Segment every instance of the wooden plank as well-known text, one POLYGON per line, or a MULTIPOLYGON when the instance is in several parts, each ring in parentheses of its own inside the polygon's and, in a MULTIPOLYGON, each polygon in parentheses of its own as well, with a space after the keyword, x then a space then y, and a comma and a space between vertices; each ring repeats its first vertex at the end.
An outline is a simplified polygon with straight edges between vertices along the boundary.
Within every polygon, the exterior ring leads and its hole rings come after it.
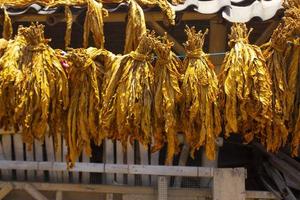
MULTIPOLYGON (((36 140, 34 142, 34 149, 35 157, 35 161, 42 162, 43 160, 43 142, 36 140)), ((44 171, 40 170, 37 170, 36 173, 36 179, 39 181, 43 181, 44 179, 44 171)))
MULTIPOLYGON (((28 144, 25 145, 26 151, 26 161, 34 161, 34 153, 33 146, 28 144)), ((31 181, 35 180, 35 172, 32 170, 27 170, 26 172, 27 176, 27 180, 31 181)))
MULTIPOLYGON (((55 162, 55 151, 54 146, 53 137, 46 136, 45 139, 46 151, 47 157, 47 161, 51 162, 55 162)), ((57 176, 56 172, 50 171, 49 174, 49 181, 52 182, 57 182, 57 176)))
MULTIPOLYGON (((20 134, 17 134, 13 135, 13 142, 14 146, 15 160, 18 161, 24 161, 24 151, 22 137, 20 134)), ((17 170, 16 172, 16 176, 17 180, 21 181, 25 179, 25 171, 23 170, 17 170)))
MULTIPOLYGON (((174 37, 169 34, 167 36, 169 40, 173 42, 174 44, 173 48, 176 53, 180 55, 184 55, 185 53, 185 49, 174 37)), ((162 36, 166 34, 164 33, 168 33, 166 32, 168 31, 161 26, 154 20, 150 20, 152 21, 148 21, 147 24, 160 35, 162 36)))
POLYGON ((267 42, 270 38, 273 32, 277 27, 279 23, 279 21, 272 21, 267 27, 262 34, 260 34, 259 38, 256 40, 255 44, 258 45, 262 45, 267 42))
MULTIPOLYGON (((225 52, 227 45, 227 30, 226 23, 219 21, 212 20, 210 21, 209 38, 209 51, 210 53, 221 52, 225 52)), ((220 69, 223 62, 224 56, 225 55, 215 55, 210 57, 211 60, 216 67, 215 70, 218 73, 220 69)))
MULTIPOLYGON (((42 22, 47 22, 51 17, 51 19, 55 18, 57 23, 58 22, 65 22, 65 15, 63 14, 56 13, 54 14, 49 15, 31 14, 27 14, 15 16, 11 16, 13 22, 35 22, 33 21, 42 22)), ((217 15, 215 14, 202 14, 195 12, 188 11, 183 13, 181 20, 193 20, 197 21, 202 20, 208 20, 213 18, 217 15)), ((104 18, 104 22, 108 23, 113 22, 125 22, 127 16, 127 12, 114 12, 109 14, 109 16, 104 18)), ((152 20, 157 21, 162 21, 166 18, 162 12, 153 11, 151 12, 145 12, 145 17, 146 21, 152 20)), ((73 17, 74 21, 76 20, 79 15, 77 14, 73 14, 73 17)))
MULTIPOLYGON (((66 156, 68 152, 68 148, 67 147, 66 142, 63 138, 62 141, 62 161, 66 163, 66 156)), ((63 173, 63 182, 68 183, 69 181, 69 171, 65 170, 63 173)))
MULTIPOLYGON (((59 136, 58 139, 58 144, 55 150, 55 161, 58 162, 62 162, 63 160, 63 153, 62 148, 63 144, 62 140, 63 142, 63 136, 59 136)), ((57 182, 63 182, 63 173, 61 172, 56 172, 57 180, 57 182)))
POLYGON ((56 198, 54 199, 59 200, 63 200, 63 192, 61 191, 56 191, 56 198))
MULTIPOLYGON (((134 146, 130 144, 129 140, 127 144, 127 150, 126 152, 127 156, 126 154, 127 160, 127 164, 130 165, 135 164, 134 161, 134 146)), ((127 177, 127 184, 131 186, 135 185, 135 176, 133 175, 128 174, 127 177)))
POLYGON ((28 183, 24 185, 24 190, 34 198, 34 199, 39 200, 48 200, 48 198, 46 197, 38 191, 35 187, 30 184, 28 184, 28 183))
MULTIPOLYGON (((75 172, 81 172, 102 173, 106 172, 113 173, 123 173, 135 175, 150 175, 173 176, 198 177, 212 177, 214 172, 214 168, 196 167, 170 166, 160 166, 138 165, 123 165, 113 164, 91 163, 75 163, 75 166, 68 171, 75 172), (123 169, 127 167, 129 169, 126 171, 123 169)), ((41 162, 19 161, 6 161, 0 160, 0 169, 5 169, 28 170, 59 171, 65 171, 68 165, 64 162, 41 162)))
POLYGON ((4 199, 13 189, 13 188, 12 184, 8 183, 4 184, 3 183, 3 187, 1 187, 0 194, 0 200, 4 199))
MULTIPOLYGON (((84 172, 82 174, 82 183, 86 184, 90 183, 90 173, 84 172)), ((84 163, 88 163, 90 162, 90 158, 84 153, 82 155, 82 162, 84 163)), ((84 151, 85 153, 85 150, 84 151)))
MULTIPOLYGON (((2 138, 2 142, 3 152, 4 160, 12 160, 12 136, 10 135, 3 135, 2 138)), ((12 170, 2 170, 2 177, 0 177, 4 180, 11 180, 12 178, 12 170)))
MULTIPOLYGON (((148 149, 149 148, 145 148, 143 145, 139 144, 140 156, 142 166, 143 165, 149 165, 148 149)), ((148 175, 143 175, 141 176, 142 180, 142 184, 143 186, 147 186, 150 185, 150 176, 148 175)))
POLYGON ((229 168, 227 169, 215 169, 214 171, 213 188, 213 200, 230 200, 234 197, 235 200, 246 200, 245 183, 246 174, 244 168, 237 168, 233 169, 229 168))
MULTIPOLYGON (((114 162, 114 145, 112 141, 113 140, 106 139, 105 142, 104 149, 105 147, 104 159, 104 163, 107 164, 113 164, 114 162)), ((113 184, 114 178, 114 174, 105 174, 105 180, 106 184, 113 184)))
POLYGON ((122 195, 122 200, 154 200, 156 199, 154 195, 143 195, 129 194, 126 194, 122 195))
POLYGON ((264 191, 246 191, 246 198, 249 199, 261 199, 259 200, 266 199, 270 200, 273 199, 277 199, 279 200, 273 193, 264 191))
MULTIPOLYGON (((5 170, 1 170, 1 178, 4 180, 8 180, 10 175, 10 170, 9 170, 3 169, 5 170)), ((3 145, 1 141, 0 146, 0 160, 6 160, 3 148, 3 145)))
MULTIPOLYGON (((124 152, 123 147, 120 141, 117 141, 116 144, 116 163, 119 164, 124 164, 124 152)), ((119 184, 124 184, 124 174, 116 174, 116 182, 119 184)))
MULTIPOLYGON (((151 158, 150 156, 151 160, 149 161, 151 161, 151 165, 155 165, 155 166, 159 165, 159 151, 156 152, 151 154, 151 158)), ((157 176, 154 175, 150 177, 151 179, 151 185, 154 186, 157 184, 157 176)), ((152 142, 154 142, 153 140, 152 142)))
MULTIPOLYGON (((75 192, 98 193, 112 193, 125 194, 148 195, 157 195, 157 189, 154 187, 130 186, 122 185, 124 186, 118 185, 112 185, 90 184, 80 184, 58 183, 47 183, 42 182, 38 183, 29 183, 40 191, 50 191, 75 192)), ((211 197, 211 190, 206 189, 192 188, 168 188, 168 195, 172 196, 185 196, 189 197, 193 196, 206 197, 211 197)), ((24 186, 27 182, 12 182, 12 184, 16 190, 22 190, 24 186)), ((0 189, 5 184, 8 182, 0 182, 0 189)))
POLYGON ((157 199, 160 200, 167 200, 168 198, 168 182, 167 177, 163 176, 159 176, 158 179, 158 195, 157 199))
MULTIPOLYGON (((190 147, 189 149, 189 145, 185 143, 183 146, 183 147, 180 154, 179 161, 178 165, 181 166, 186 166, 187 160, 188 162, 190 147)), ((175 176, 174 185, 174 187, 181 187, 182 177, 180 176, 175 176)))

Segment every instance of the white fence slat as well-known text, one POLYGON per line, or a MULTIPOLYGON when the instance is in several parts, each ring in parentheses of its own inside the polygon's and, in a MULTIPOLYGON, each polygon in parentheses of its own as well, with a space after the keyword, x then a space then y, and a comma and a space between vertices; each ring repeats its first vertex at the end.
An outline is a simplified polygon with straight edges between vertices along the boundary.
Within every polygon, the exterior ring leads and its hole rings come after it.
MULTIPOLYGON (((148 149, 149 148, 145 148, 143 145, 139 144, 140 146, 139 145, 141 164, 144 165, 149 165, 148 149)), ((141 176, 142 180, 142 185, 145 186, 149 186, 150 183, 150 179, 149 175, 143 175, 141 176)))
MULTIPOLYGON (((117 150, 116 155, 117 157, 116 158, 117 164, 124 164, 124 152, 123 147, 120 141, 116 141, 116 152, 117 150)), ((116 182, 119 184, 123 184, 124 182, 124 174, 116 174, 116 182)))
MULTIPOLYGON (((66 156, 68 152, 67 145, 66 146, 66 142, 63 138, 62 140, 62 158, 63 162, 66 162, 66 156)), ((68 172, 67 170, 63 172, 63 182, 68 183, 69 181, 69 170, 68 172)))
MULTIPOLYGON (((131 165, 134 164, 135 164, 134 161, 134 146, 130 144, 130 143, 128 140, 127 147, 126 155, 127 157, 127 164, 131 165)), ((127 176, 127 184, 131 186, 135 185, 135 177, 136 176, 129 174, 127 176)))
MULTIPOLYGON (((11 160, 12 158, 12 143, 11 135, 2 135, 2 142, 3 158, 5 160, 11 160)), ((5 180, 10 180, 12 177, 12 170, 2 170, 2 179, 5 180)))
MULTIPOLYGON (((105 147, 104 155, 104 159, 105 163, 109 164, 113 164, 114 162, 114 142, 113 144, 112 140, 106 139, 105 142, 104 149, 105 147)), ((114 174, 105 174, 106 179, 104 180, 106 180, 106 184, 113 184, 114 178, 114 174)))
MULTIPOLYGON (((43 160, 43 143, 41 141, 35 140, 34 143, 35 160, 35 161, 42 162, 43 160)), ((44 179, 44 171, 40 170, 37 170, 36 173, 36 179, 39 181, 43 181, 44 179)))
MULTIPOLYGON (((25 146, 26 150, 25 153, 26 151, 26 161, 34 161, 34 150, 33 145, 26 144, 25 146)), ((34 181, 35 177, 35 172, 32 170, 28 170, 26 171, 27 175, 27 180, 30 181, 34 181)))
MULTIPOLYGON (((20 134, 14 134, 13 137, 14 150, 15 156, 15 160, 20 161, 24 161, 24 153, 22 137, 20 134)), ((17 170, 16 172, 17 180, 21 181, 25 179, 25 171, 23 170, 17 170)))
MULTIPOLYGON (((55 152, 53 140, 53 137, 46 136, 45 139, 46 151, 47 157, 47 161, 52 162, 56 161, 55 160, 55 152)), ((51 172, 50 170, 49 174, 49 178, 50 182, 57 182, 57 173, 55 172, 51 172)))
MULTIPOLYGON (((82 172, 82 183, 88 184, 89 182, 90 184, 90 173, 86 172, 82 172)), ((86 155, 85 150, 84 148, 82 155, 82 162, 85 163, 89 163, 90 161, 90 157, 86 155)))

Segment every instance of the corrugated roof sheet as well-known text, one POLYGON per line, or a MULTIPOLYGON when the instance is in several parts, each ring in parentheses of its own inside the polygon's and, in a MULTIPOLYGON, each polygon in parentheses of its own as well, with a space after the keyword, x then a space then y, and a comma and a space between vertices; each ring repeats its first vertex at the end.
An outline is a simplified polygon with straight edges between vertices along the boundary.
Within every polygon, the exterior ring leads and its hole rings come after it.
MULTIPOLYGON (((191 8, 195 11, 203 14, 207 14, 220 13, 227 20, 231 22, 247 22, 256 17, 260 18, 264 21, 270 19, 275 16, 278 10, 282 8, 282 0, 186 0, 183 4, 177 5, 173 5, 172 8, 177 12, 183 11, 191 8)), ((8 10, 9 15, 13 15, 14 16, 24 14, 33 11, 37 13, 43 15, 56 13, 61 11, 62 7, 46 8, 38 4, 33 4, 27 7, 15 9, 10 7, 8 10)), ((109 12, 115 12, 122 8, 122 7, 126 6, 126 2, 112 7, 107 5, 109 12)), ((75 9, 81 10, 85 8, 81 7, 74 7, 71 9, 75 9)))

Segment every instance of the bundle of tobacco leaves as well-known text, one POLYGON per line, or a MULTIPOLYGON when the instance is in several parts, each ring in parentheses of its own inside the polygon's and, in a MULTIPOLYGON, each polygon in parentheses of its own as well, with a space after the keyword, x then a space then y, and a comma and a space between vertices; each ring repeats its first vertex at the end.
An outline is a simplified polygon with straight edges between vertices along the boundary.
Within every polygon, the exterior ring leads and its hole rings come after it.
POLYGON ((246 142, 250 142, 255 136, 264 144, 268 146, 268 142, 269 134, 273 131, 266 131, 272 127, 271 125, 273 117, 272 114, 272 85, 271 76, 260 48, 254 45, 249 44, 248 38, 251 31, 250 29, 249 33, 245 24, 235 23, 231 28, 231 33, 229 36, 229 45, 231 48, 230 52, 226 54, 222 68, 219 81, 221 92, 221 108, 223 112, 223 118, 225 126, 225 134, 227 137, 231 133, 241 133, 243 136, 246 142))
POLYGON ((65 46, 66 48, 69 47, 69 46, 71 42, 72 27, 73 19, 72 12, 69 6, 65 6, 65 10, 66 26, 65 42, 65 46))
POLYGON ((187 142, 191 147, 191 155, 194 156, 194 151, 198 149, 202 146, 205 146, 206 156, 210 159, 215 159, 215 155, 216 139, 219 135, 221 131, 221 122, 219 108, 217 100, 219 92, 218 84, 218 80, 212 64, 209 60, 207 55, 203 51, 204 39, 208 31, 202 33, 202 31, 196 32, 194 27, 190 28, 186 27, 186 32, 188 40, 185 44, 187 58, 186 57, 183 63, 184 67, 186 70, 183 78, 182 91, 184 98, 182 105, 182 120, 184 124, 184 131, 186 136, 187 142))
POLYGON ((152 120, 153 88, 154 76, 153 67, 151 63, 150 55, 153 49, 154 41, 153 33, 145 33, 142 37, 136 50, 114 61, 109 74, 111 75, 104 86, 102 95, 103 99, 102 107, 100 113, 100 131, 110 138, 116 139, 121 141, 125 148, 129 137, 132 142, 135 138, 142 144, 146 146, 151 142, 152 132, 152 120))
POLYGON ((144 5, 148 7, 153 7, 158 6, 164 12, 168 19, 170 23, 170 24, 174 25, 175 23, 175 16, 176 18, 175 12, 172 8, 170 2, 169 4, 168 0, 137 0, 138 3, 142 5, 144 5))
POLYGON ((130 53, 130 52, 135 50, 138 46, 140 37, 146 33, 146 26, 144 14, 143 9, 137 4, 135 0, 130 0, 129 8, 129 12, 127 18, 126 35, 124 51, 124 54, 130 53))
POLYGON ((61 135, 63 124, 63 113, 67 108, 69 103, 68 84, 67 77, 63 68, 53 49, 47 44, 50 41, 44 38, 44 25, 34 24, 27 28, 20 28, 19 31, 23 36, 28 46, 22 49, 22 55, 19 60, 16 61, 24 77, 21 83, 21 91, 18 97, 20 99, 15 111, 15 119, 20 122, 22 126, 23 140, 31 145, 34 138, 42 140, 46 134, 48 128, 49 126, 49 132, 54 138, 55 144, 57 144, 57 137, 61 135))
POLYGON ((0 59, 2 57, 5 52, 8 45, 8 41, 2 38, 0 40, 0 59))
POLYGON ((13 127, 17 130, 19 124, 17 120, 15 120, 15 109, 17 106, 22 92, 21 89, 21 84, 24 79, 24 76, 20 64, 23 56, 24 48, 28 45, 22 33, 18 32, 18 33, 14 40, 10 40, 3 55, 0 60, 0 127, 5 129, 9 129, 13 127))
POLYGON ((87 8, 86 16, 84 24, 83 45, 86 49, 88 47, 89 39, 90 32, 92 32, 95 45, 98 48, 103 48, 104 46, 104 42, 105 42, 103 26, 104 26, 103 17, 106 17, 108 14, 107 10, 103 8, 103 4, 100 2, 95 1, 97 0, 87 0, 87 8))
POLYGON ((155 86, 154 101, 154 138, 155 144, 152 148, 152 152, 158 151, 163 147, 164 143, 168 143, 167 149, 167 153, 166 164, 170 164, 172 162, 174 154, 178 152, 178 146, 179 144, 177 136, 179 116, 178 107, 182 95, 180 90, 179 83, 181 79, 181 75, 178 70, 179 67, 181 67, 181 61, 171 50, 173 43, 168 40, 166 35, 155 42, 155 46, 154 50, 158 57, 156 62, 155 69, 155 78, 154 82, 155 86))
POLYGON ((288 122, 288 126, 289 130, 292 134, 292 139, 291 143, 292 151, 292 156, 299 156, 300 136, 300 75, 300 37, 299 39, 300 31, 300 2, 296 0, 290 1, 290 7, 285 11, 285 15, 283 19, 284 30, 289 31, 289 37, 286 38, 286 42, 288 43, 287 47, 284 52, 285 54, 285 60, 287 67, 287 80, 288 88, 286 96, 287 106, 288 122))
POLYGON ((87 49, 71 49, 66 56, 69 66, 68 74, 69 76, 70 98, 70 104, 67 116, 67 131, 66 138, 68 149, 68 156, 67 156, 71 168, 80 155, 83 149, 85 149, 87 155, 91 156, 91 140, 94 140, 96 144, 100 144, 101 142, 100 134, 98 130, 99 124, 100 94, 99 89, 98 78, 99 76, 97 66, 87 49))
POLYGON ((6 10, 6 8, 3 9, 4 13, 3 29, 2 37, 7 40, 9 40, 12 36, 13 32, 12 23, 10 18, 6 10))
MULTIPOLYGON (((297 49, 293 48, 295 43, 291 42, 294 38, 298 29, 299 31, 299 22, 291 17, 295 15, 295 9, 292 8, 293 12, 289 9, 286 11, 284 19, 273 33, 269 42, 263 46, 264 51, 264 55, 266 58, 268 67, 272 76, 273 86, 272 84, 273 94, 273 115, 272 130, 273 134, 269 134, 267 149, 269 151, 276 151, 285 144, 288 138, 288 132, 294 129, 297 118, 297 109, 293 108, 297 104, 295 100, 297 91, 298 69, 297 63, 299 59, 299 50, 297 54, 297 49), (290 57, 293 62, 289 61, 290 57), (287 128, 285 125, 286 122, 287 128)), ((297 20, 300 20, 299 16, 297 20)))

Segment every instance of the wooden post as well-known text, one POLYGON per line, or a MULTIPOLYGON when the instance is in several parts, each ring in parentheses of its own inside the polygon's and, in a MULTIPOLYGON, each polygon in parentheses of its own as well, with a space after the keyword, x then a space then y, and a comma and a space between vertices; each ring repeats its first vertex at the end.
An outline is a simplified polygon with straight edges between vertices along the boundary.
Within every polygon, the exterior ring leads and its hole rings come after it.
POLYGON ((163 176, 159 176, 158 179, 158 198, 156 199, 161 200, 167 200, 168 198, 168 182, 167 177, 163 176))
MULTIPOLYGON (((124 164, 124 154, 123 147, 120 141, 116 141, 116 163, 119 164, 124 164)), ((119 184, 124 184, 124 174, 116 174, 116 182, 119 184)))
MULTIPOLYGON (((226 24, 215 20, 211 20, 210 22, 209 37, 209 52, 212 53, 226 52, 227 42, 227 28, 226 24)), ((224 57, 224 55, 218 55, 214 56, 211 56, 210 58, 216 68, 216 72, 218 72, 219 71, 223 61, 224 57)))
MULTIPOLYGON (((127 160, 127 164, 129 164, 127 165, 132 164, 130 165, 135 164, 134 161, 134 145, 131 145, 131 144, 128 139, 127 146, 126 154, 127 160)), ((128 174, 127 177, 127 184, 131 186, 135 185, 135 175, 132 175, 128 174)))
MULTIPOLYGON (((43 160, 43 143, 40 141, 39 140, 35 140, 34 142, 35 154, 35 160, 39 162, 42 162, 43 160)), ((44 171, 40 170, 37 170, 36 173, 36 179, 39 181, 43 181, 44 179, 44 171)))
MULTIPOLYGON (((47 156, 47 161, 54 162, 55 162, 55 151, 54 147, 53 138, 52 136, 46 136, 45 139, 46 150, 47 156)), ((57 174, 58 173, 54 172, 49 171, 49 178, 50 182, 55 182, 59 181, 57 179, 57 174)))
MULTIPOLYGON (((90 173, 83 172, 82 175, 82 183, 88 184, 89 182, 90 184, 90 173)), ((90 161, 90 157, 86 155, 85 150, 85 148, 82 154, 82 162, 85 163, 89 163, 90 161)))
POLYGON ((0 200, 4 199, 13 189, 13 188, 12 184, 6 183, 8 184, 4 184, 2 187, 0 191, 0 200))
MULTIPOLYGON (((113 164, 114 162, 114 144, 112 140, 108 139, 106 139, 104 148, 105 148, 104 154, 104 158, 105 164, 113 164)), ((106 184, 112 185, 114 181, 114 174, 105 174, 105 180, 106 184)), ((112 193, 108 193, 107 195, 106 193, 106 200, 113 200, 113 195, 112 193)))
MULTIPOLYGON (((178 165, 181 166, 186 166, 187 161, 188 161, 190 149, 188 144, 185 143, 182 149, 180 154, 179 163, 178 165)), ((181 187, 182 177, 180 176, 176 176, 174 182, 174 187, 181 187)))
POLYGON ((48 200, 48 198, 46 197, 41 193, 33 186, 30 184, 25 184, 24 186, 24 190, 34 198, 34 199, 39 200, 48 200))
POLYGON ((213 186, 213 200, 245 200, 246 198, 245 184, 246 172, 244 168, 239 168, 231 169, 233 168, 229 168, 227 169, 215 169, 214 171, 213 186))
MULTIPOLYGON (((11 160, 12 158, 12 139, 11 135, 2 135, 2 139, 3 155, 5 160, 11 160)), ((1 170, 1 178, 4 180, 11 180, 12 178, 12 170, 1 170)))
MULTIPOLYGON (((24 161, 24 156, 23 156, 24 154, 23 143, 21 134, 17 134, 13 135, 13 140, 15 156, 15 160, 20 161, 24 161)), ((16 172, 17 180, 22 181, 20 180, 25 180, 25 171, 23 170, 17 170, 16 172)))
POLYGON ((63 195, 62 191, 57 191, 56 194, 56 198, 54 199, 59 200, 63 200, 63 195))

